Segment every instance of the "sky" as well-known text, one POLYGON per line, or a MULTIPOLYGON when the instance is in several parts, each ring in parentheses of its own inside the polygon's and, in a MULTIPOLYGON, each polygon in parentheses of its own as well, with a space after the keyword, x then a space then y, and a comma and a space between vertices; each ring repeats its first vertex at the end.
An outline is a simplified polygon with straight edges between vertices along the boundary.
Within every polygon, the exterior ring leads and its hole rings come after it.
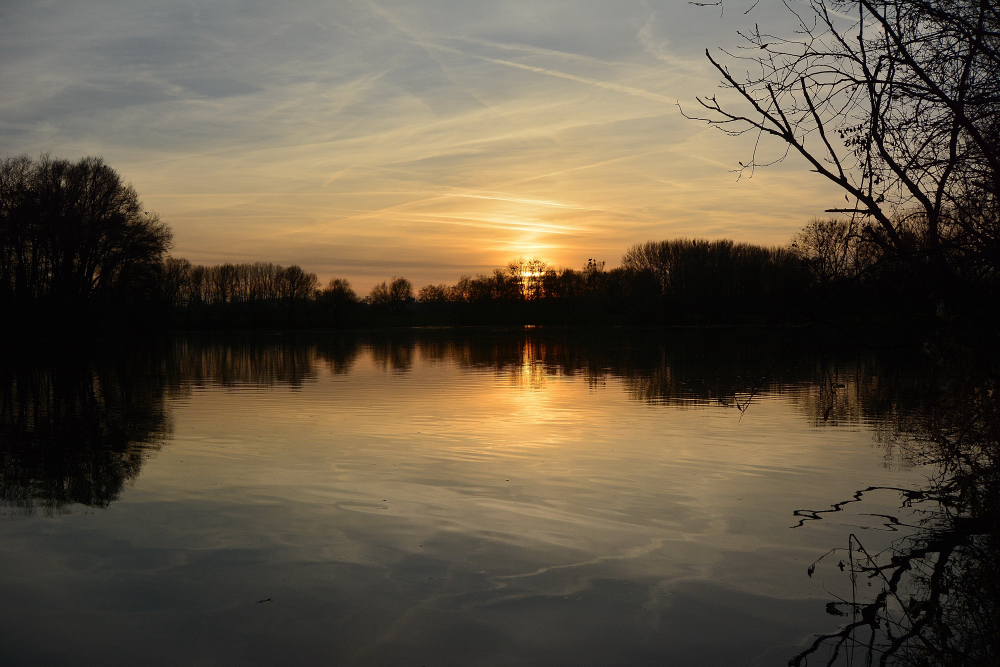
MULTIPOLYGON (((0 7, 0 157, 49 153, 56 159, 100 155, 136 188, 146 206, 174 229, 173 255, 199 263, 271 261, 315 271, 324 283, 333 276, 349 279, 362 294, 378 281, 404 275, 418 287, 488 271, 518 257, 539 257, 555 267, 581 268, 591 257, 615 267, 630 244, 689 236, 781 245, 841 197, 795 157, 738 179, 734 170, 751 156, 754 137, 732 138, 681 113, 697 113, 696 96, 725 95, 704 50, 732 49, 740 42, 736 31, 760 21, 780 27, 788 14, 765 3, 748 15, 733 1, 723 11, 678 0, 308 0, 36 1, 2 0, 0 7)), ((764 141, 764 156, 781 155, 784 146, 764 141)))

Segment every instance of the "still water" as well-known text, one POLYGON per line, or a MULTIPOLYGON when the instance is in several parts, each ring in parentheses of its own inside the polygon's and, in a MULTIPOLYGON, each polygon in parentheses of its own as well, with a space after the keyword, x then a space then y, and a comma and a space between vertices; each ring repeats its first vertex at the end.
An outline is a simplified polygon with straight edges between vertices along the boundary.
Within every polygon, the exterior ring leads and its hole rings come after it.
POLYGON ((885 384, 861 352, 790 344, 783 334, 760 332, 478 331, 180 339, 123 349, 40 348, 4 361, 0 432, 0 665, 784 665, 814 639, 843 625, 827 604, 848 585, 835 556, 810 564, 855 534, 872 553, 899 539, 900 493, 875 489, 837 512, 820 512, 868 487, 909 487, 921 484, 928 472, 896 452, 877 405, 885 384))

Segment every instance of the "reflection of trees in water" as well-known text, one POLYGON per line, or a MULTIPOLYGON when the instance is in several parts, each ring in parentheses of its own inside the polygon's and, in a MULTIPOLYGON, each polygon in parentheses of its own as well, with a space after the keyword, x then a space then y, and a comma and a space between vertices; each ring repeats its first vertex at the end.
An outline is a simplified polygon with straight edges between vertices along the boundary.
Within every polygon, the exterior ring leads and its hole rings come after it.
MULTIPOLYGON (((828 556, 826 563, 842 561, 847 592, 828 606, 832 614, 846 614, 844 630, 818 638, 796 664, 836 664, 851 650, 869 654, 875 662, 917 665, 997 664, 1000 566, 996 520, 1000 496, 1000 422, 996 362, 922 364, 832 348, 822 343, 793 345, 771 332, 680 332, 570 329, 532 331, 422 331, 182 339, 137 350, 81 352, 54 359, 50 350, 0 359, 0 502, 27 511, 39 506, 50 512, 72 502, 102 507, 116 500, 169 432, 169 396, 182 395, 199 386, 298 388, 316 378, 324 365, 333 373, 348 373, 359 356, 368 353, 385 370, 409 372, 417 359, 498 373, 520 386, 535 387, 549 375, 578 376, 594 384, 618 377, 633 399, 661 403, 726 402, 754 390, 787 393, 816 424, 868 422, 882 425, 877 435, 886 448, 910 462, 932 464, 937 473, 925 488, 906 490, 903 498, 919 515, 895 527, 905 536, 888 552, 868 555, 854 539, 849 552, 828 556)), ((806 520, 826 516, 823 510, 799 513, 806 520)))
POLYGON ((173 392, 187 392, 192 387, 214 386, 229 387, 269 387, 282 386, 296 388, 317 379, 317 366, 324 363, 331 374, 349 373, 360 351, 359 340, 354 335, 311 336, 259 335, 217 337, 182 337, 174 341, 165 361, 170 387, 173 392))
MULTIPOLYGON (((859 372, 855 351, 845 351, 840 358, 818 353, 821 347, 790 344, 791 335, 766 331, 698 330, 541 329, 464 332, 458 336, 444 332, 424 332, 399 344, 418 347, 421 359, 437 361, 448 360, 463 368, 490 370, 507 377, 517 386, 543 386, 546 376, 581 376, 594 385, 602 384, 610 377, 618 377, 632 398, 657 404, 720 403, 735 405, 734 397, 746 397, 750 391, 801 392, 829 379, 832 367, 859 372)), ((844 373, 837 369, 838 384, 843 382, 844 373)))
MULTIPOLYGON (((996 665, 1000 660, 1000 450, 1000 390, 996 362, 980 355, 971 360, 944 359, 906 377, 884 377, 901 392, 894 396, 896 412, 890 425, 879 434, 880 440, 913 462, 931 465, 933 472, 925 488, 899 489, 905 510, 913 517, 897 527, 908 534, 882 553, 869 553, 860 539, 852 535, 846 549, 823 558, 839 558, 838 565, 849 579, 849 593, 828 604, 828 612, 850 619, 839 631, 818 637, 806 650, 793 658, 790 664, 849 664, 852 658, 865 664, 920 665, 996 665)), ((795 512, 805 521, 821 518, 847 504, 843 501, 826 510, 795 512)), ((876 392, 875 409, 886 409, 888 392, 876 392)), ((858 500, 871 489, 858 492, 858 500)))
POLYGON ((316 356, 325 363, 329 372, 335 375, 339 375, 349 373, 359 354, 359 346, 356 337, 345 335, 330 337, 321 337, 316 342, 316 356))
POLYGON ((722 402, 730 404, 753 389, 789 393, 817 423, 877 419, 933 409, 925 399, 914 400, 914 378, 897 378, 868 357, 824 352, 805 346, 791 347, 775 332, 598 329, 484 330, 371 331, 331 334, 192 336, 115 354, 83 350, 58 361, 48 353, 23 356, 17 364, 8 359, 0 369, 3 375, 0 417, 2 432, 2 498, 9 503, 60 505, 71 501, 106 506, 139 471, 145 451, 158 446, 168 418, 162 396, 184 396, 198 386, 298 388, 316 379, 323 365, 333 374, 349 372, 360 355, 369 353, 376 366, 397 372, 410 372, 417 359, 496 373, 518 387, 541 388, 549 376, 579 376, 595 387, 610 378, 619 379, 632 399, 675 404, 722 402))
POLYGON ((147 456, 158 448, 170 425, 164 403, 164 379, 157 357, 146 354, 89 361, 73 358, 40 360, 28 353, 0 364, 0 500, 5 505, 30 511, 37 506, 51 512, 68 503, 105 507, 118 497, 125 485, 136 477, 147 456))
POLYGON ((308 340, 261 336, 242 338, 180 338, 172 342, 112 350, 80 344, 64 354, 55 354, 52 348, 36 349, 0 359, 0 503, 29 512, 39 506, 50 512, 72 503, 101 507, 109 506, 138 475, 148 455, 160 448, 169 431, 169 409, 165 397, 184 395, 197 386, 266 387, 281 385, 296 388, 315 376, 317 362, 325 362, 332 373, 347 373, 358 354, 358 342, 345 337, 308 340))
MULTIPOLYGON (((617 376, 634 400, 677 404, 717 402, 743 405, 751 393, 785 393, 817 426, 867 423, 888 456, 912 464, 930 464, 937 473, 923 489, 896 489, 906 507, 899 517, 879 517, 903 536, 886 552, 868 553, 863 542, 852 536, 849 550, 825 557, 841 564, 849 592, 827 605, 830 614, 846 616, 843 629, 819 638, 791 664, 872 664, 931 665, 996 665, 1000 659, 1000 548, 996 524, 1000 500, 1000 378, 999 365, 980 356, 963 364, 943 355, 932 361, 926 353, 871 353, 814 340, 794 343, 771 332, 674 332, 545 330, 483 333, 452 339, 418 337, 403 344, 419 347, 422 359, 449 360, 462 367, 488 369, 510 377, 517 385, 537 386, 537 375, 584 375, 591 383, 617 376)), ((804 522, 841 509, 842 502, 828 510, 796 512, 804 522)), ((847 502, 862 501, 869 488, 847 502)))
POLYGON ((283 337, 275 337, 271 341, 264 337, 234 338, 210 339, 182 338, 175 342, 167 367, 170 374, 172 386, 266 386, 283 385, 297 387, 315 376, 313 347, 300 344, 293 340, 283 337))
POLYGON ((932 367, 928 373, 928 359, 922 354, 897 352, 878 354, 864 352, 845 359, 822 359, 818 361, 810 382, 794 393, 793 400, 800 404, 816 425, 835 425, 865 422, 875 429, 883 445, 892 450, 886 429, 910 415, 934 409, 932 386, 935 378, 932 367))
POLYGON ((752 340, 744 336, 704 333, 697 337, 687 335, 656 346, 628 345, 623 348, 621 358, 615 361, 616 374, 621 375, 627 392, 633 399, 654 403, 684 404, 715 403, 734 406, 737 400, 745 401, 752 391, 780 390, 786 384, 809 382, 811 369, 793 355, 788 355, 783 341, 754 332, 752 340), (776 359, 781 365, 774 366, 776 359))
POLYGON ((487 338, 476 338, 453 341, 448 350, 449 356, 459 367, 481 370, 490 370, 510 381, 512 385, 524 388, 540 389, 546 385, 546 377, 553 375, 572 375, 577 368, 576 364, 564 359, 566 347, 562 341, 548 339, 527 333, 505 333, 487 338))
POLYGON ((375 365, 384 370, 391 370, 397 372, 406 372, 411 371, 415 354, 415 340, 412 333, 404 331, 369 336, 367 342, 368 349, 375 365))

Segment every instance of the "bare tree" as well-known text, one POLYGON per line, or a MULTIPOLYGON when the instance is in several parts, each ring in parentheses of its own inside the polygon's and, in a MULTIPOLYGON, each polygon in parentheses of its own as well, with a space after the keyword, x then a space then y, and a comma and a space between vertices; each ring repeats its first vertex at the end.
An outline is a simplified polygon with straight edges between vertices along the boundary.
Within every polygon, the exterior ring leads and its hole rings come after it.
MULTIPOLYGON (((505 279, 517 286, 516 290, 521 298, 525 300, 541 299, 544 294, 544 279, 547 267, 547 263, 538 258, 526 259, 522 257, 508 263, 505 279)), ((499 280, 502 276, 497 276, 499 280)))
POLYGON ((714 297, 745 297, 765 294, 794 293, 793 287, 800 277, 799 261, 791 252, 785 249, 733 242, 729 240, 677 239, 632 245, 622 257, 622 268, 633 275, 648 274, 658 282, 661 295, 671 297, 705 298, 714 297))
POLYGON ((449 301, 450 288, 445 284, 440 284, 436 285, 430 284, 423 287, 418 291, 416 299, 422 303, 437 303, 449 301))
POLYGON ((312 299, 315 295, 319 284, 316 274, 306 272, 297 265, 292 265, 286 268, 277 267, 276 281, 279 295, 287 301, 312 299))
POLYGON ((124 299, 152 281, 172 240, 171 230, 155 215, 144 210, 133 187, 124 183, 118 173, 99 158, 87 157, 75 163, 42 156, 38 161, 22 156, 0 161, 0 298, 28 301, 56 299, 62 302, 124 299))
POLYGON ((335 303, 355 303, 358 299, 348 280, 337 278, 331 278, 326 287, 321 293, 321 297, 326 300, 335 303))
POLYGON ((877 261, 878 249, 865 240, 859 229, 860 225, 849 219, 838 218, 820 219, 816 218, 809 222, 793 241, 790 248, 802 261, 820 286, 826 286, 838 281, 851 281, 859 284, 877 261))
POLYGON ((848 214, 860 223, 865 237, 892 256, 925 259, 941 278, 958 273, 972 273, 977 280, 993 280, 1000 262, 1000 144, 1000 6, 989 0, 808 0, 802 3, 784 3, 798 24, 793 35, 773 35, 757 26, 741 35, 745 41, 741 49, 727 53, 728 65, 706 50, 707 57, 722 75, 724 86, 738 93, 744 104, 728 104, 713 96, 698 100, 709 113, 703 120, 733 134, 757 134, 754 153, 739 169, 747 173, 769 162, 758 153, 763 136, 780 138, 788 151, 800 154, 814 170, 842 188, 848 203, 827 211, 848 214))
POLYGON ((173 307, 187 306, 192 300, 192 266, 190 260, 167 257, 163 264, 161 282, 163 293, 164 302, 173 307))
POLYGON ((389 294, 392 302, 401 305, 412 299, 413 299, 413 288, 412 284, 408 279, 402 278, 394 278, 389 286, 389 294))
POLYGON ((404 278, 395 278, 389 283, 383 282, 373 287, 368 298, 371 304, 385 308, 391 315, 402 309, 409 300, 413 298, 413 290, 412 283, 404 278))

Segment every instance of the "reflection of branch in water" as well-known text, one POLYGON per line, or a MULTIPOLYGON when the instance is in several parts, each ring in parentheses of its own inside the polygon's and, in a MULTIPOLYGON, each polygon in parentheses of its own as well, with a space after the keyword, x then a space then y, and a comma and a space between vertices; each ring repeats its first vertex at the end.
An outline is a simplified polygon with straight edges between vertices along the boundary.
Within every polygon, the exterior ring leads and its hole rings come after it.
MULTIPOLYGON (((811 510, 801 509, 793 511, 793 516, 799 517, 799 522, 791 528, 801 528, 806 521, 821 520, 823 514, 842 512, 845 506, 852 503, 861 502, 865 493, 873 491, 887 490, 900 492, 906 499, 903 506, 908 506, 912 501, 923 497, 923 492, 895 487, 877 486, 871 486, 854 493, 852 499, 842 501, 830 505, 831 509, 819 510, 811 510)), ((871 515, 886 518, 896 525, 900 525, 899 521, 893 517, 885 515, 871 515)))
POLYGON ((861 516, 871 516, 886 519, 886 523, 882 524, 887 532, 899 532, 899 528, 910 528, 917 529, 917 525, 902 523, 897 517, 888 514, 872 513, 866 513, 861 516))
MULTIPOLYGON (((962 627, 948 626, 945 607, 955 591, 949 583, 961 565, 954 562, 956 553, 963 547, 972 545, 972 536, 962 531, 947 531, 929 539, 925 537, 909 538, 885 552, 871 555, 854 534, 849 535, 848 558, 852 587, 852 601, 827 604, 828 614, 845 615, 837 607, 848 606, 854 620, 836 632, 818 636, 809 647, 788 662, 794 666, 808 664, 808 658, 824 648, 829 656, 827 665, 834 665, 842 650, 860 647, 867 652, 865 664, 872 664, 876 656, 881 666, 894 662, 929 665, 972 664, 940 661, 952 651, 940 644, 940 639, 948 641, 962 632, 962 627), (859 602, 858 580, 862 578, 880 581, 881 588, 871 601, 859 602)), ((809 567, 810 577, 818 561, 829 555, 830 551, 809 567)))
POLYGON ((792 338, 787 341, 774 358, 771 364, 765 372, 749 390, 746 401, 741 404, 735 394, 733 398, 736 406, 741 413, 740 420, 750 407, 755 396, 762 391, 771 378, 779 363, 789 351, 801 338, 805 333, 813 328, 814 324, 810 324, 809 326, 799 329, 792 338))
MULTIPOLYGON (((837 631, 820 635, 788 664, 807 665, 811 659, 827 665, 839 664, 996 667, 1000 662, 1000 399, 1000 376, 996 345, 973 349, 957 349, 949 356, 937 356, 920 372, 882 378, 868 385, 874 390, 863 397, 862 405, 872 414, 892 416, 875 435, 882 445, 897 449, 909 460, 934 466, 935 471, 922 489, 898 489, 903 506, 920 514, 915 526, 883 514, 870 514, 887 520, 886 528, 908 533, 882 552, 870 554, 854 534, 849 537, 845 564, 850 566, 851 599, 827 603, 828 613, 840 616, 849 611, 852 621, 837 631)), ((870 487, 825 510, 797 510, 798 527, 860 501, 866 493, 883 487, 870 487)), ((838 550, 833 550, 808 567, 807 574, 812 577, 819 562, 838 550)))

